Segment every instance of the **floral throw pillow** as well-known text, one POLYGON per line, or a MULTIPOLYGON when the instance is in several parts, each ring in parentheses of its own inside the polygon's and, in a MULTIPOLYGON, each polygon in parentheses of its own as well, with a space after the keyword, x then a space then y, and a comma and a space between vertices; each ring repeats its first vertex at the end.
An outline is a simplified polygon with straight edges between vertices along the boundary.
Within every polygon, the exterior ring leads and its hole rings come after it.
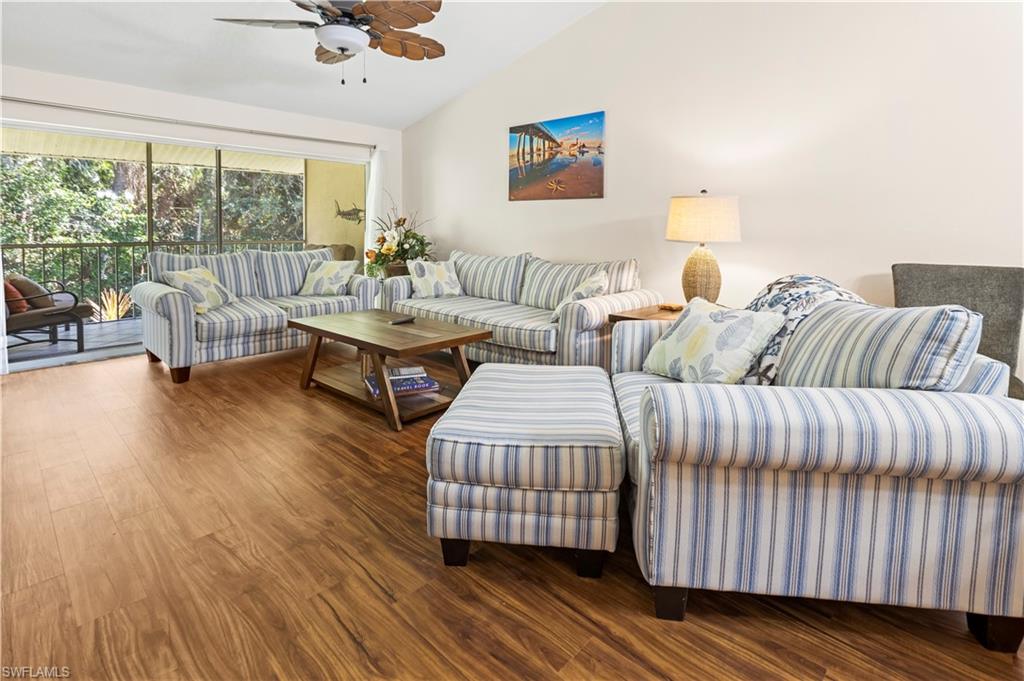
POLYGON ((214 274, 209 270, 203 267, 197 267, 188 270, 164 272, 162 276, 165 283, 188 294, 192 299, 197 314, 202 314, 221 306, 235 301, 236 297, 222 285, 214 274))
POLYGON ((644 371, 689 383, 706 383, 733 384, 740 381, 785 321, 785 316, 774 312, 756 312, 725 308, 696 297, 690 302, 677 320, 652 347, 643 365, 644 371))
POLYGON ((607 271, 601 270, 590 276, 585 279, 578 285, 564 298, 558 303, 551 316, 550 321, 555 322, 559 320, 563 308, 569 303, 605 294, 609 286, 609 277, 607 271))
POLYGON ((341 296, 346 295, 349 281, 359 267, 359 261, 316 260, 309 264, 303 285, 298 294, 302 296, 341 296))
POLYGON ((432 298, 450 296, 459 296, 463 294, 463 290, 456 273, 454 265, 451 261, 433 262, 417 260, 411 260, 407 262, 413 288, 413 298, 432 298))

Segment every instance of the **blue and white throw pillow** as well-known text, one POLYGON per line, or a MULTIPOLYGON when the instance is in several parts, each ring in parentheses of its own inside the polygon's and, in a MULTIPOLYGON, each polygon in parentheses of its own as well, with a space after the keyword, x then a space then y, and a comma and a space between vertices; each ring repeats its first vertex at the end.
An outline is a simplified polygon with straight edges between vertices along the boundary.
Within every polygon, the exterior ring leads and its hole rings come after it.
POLYGON ((778 364, 786 342, 792 335, 801 321, 820 305, 834 301, 865 302, 861 297, 831 281, 817 275, 795 274, 779 278, 763 288, 745 309, 753 311, 773 311, 785 315, 786 321, 769 342, 760 357, 743 380, 743 384, 772 385, 778 371, 778 364))
POLYGON ((944 391, 952 390, 964 380, 979 346, 983 316, 957 305, 904 308, 890 308, 860 303, 838 301, 821 305, 802 321, 784 347, 775 384, 783 386, 909 389, 944 391))
POLYGON ((417 260, 407 262, 413 289, 413 298, 433 298, 451 296, 459 296, 463 294, 463 289, 457 276, 454 264, 450 261, 430 262, 417 260))
POLYGON ((305 279, 302 287, 297 294, 301 296, 346 296, 349 281, 359 267, 359 261, 317 260, 309 263, 305 279))
POLYGON ((602 295, 608 292, 609 278, 607 271, 601 270, 588 277, 578 285, 563 299, 558 304, 551 315, 550 322, 557 322, 564 307, 572 302, 602 295))
POLYGON ((643 364, 643 371, 690 383, 734 384, 741 380, 769 341, 784 323, 786 317, 774 312, 757 312, 725 308, 696 297, 689 302, 680 316, 652 347, 643 364))
POLYGON ((196 314, 202 314, 221 306, 235 301, 236 297, 224 287, 213 273, 204 267, 196 267, 191 269, 179 271, 168 271, 163 273, 162 277, 165 283, 188 294, 192 300, 196 314))

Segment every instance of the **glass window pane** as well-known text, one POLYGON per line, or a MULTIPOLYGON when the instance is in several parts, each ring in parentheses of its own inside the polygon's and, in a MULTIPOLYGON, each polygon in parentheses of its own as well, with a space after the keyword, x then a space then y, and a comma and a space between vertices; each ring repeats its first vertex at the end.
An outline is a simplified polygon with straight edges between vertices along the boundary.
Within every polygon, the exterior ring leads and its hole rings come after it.
POLYGON ((172 145, 152 144, 153 198, 153 220, 154 240, 158 242, 216 242, 216 179, 215 170, 216 154, 215 149, 172 145))
POLYGON ((327 245, 351 245, 354 259, 364 251, 366 179, 365 165, 314 160, 307 160, 306 165, 306 239, 308 244, 327 245))
POLYGON ((225 243, 243 244, 251 248, 279 249, 293 244, 272 244, 267 242, 292 242, 299 246, 304 239, 303 220, 304 174, 302 159, 224 150, 221 155, 222 161, 222 211, 223 239, 225 243))

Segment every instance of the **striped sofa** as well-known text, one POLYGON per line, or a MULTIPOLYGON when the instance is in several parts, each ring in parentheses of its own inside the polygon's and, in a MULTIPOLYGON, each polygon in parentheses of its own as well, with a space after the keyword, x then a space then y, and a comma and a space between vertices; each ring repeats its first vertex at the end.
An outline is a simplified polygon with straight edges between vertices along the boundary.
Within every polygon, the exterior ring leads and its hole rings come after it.
POLYGON ((384 307, 391 310, 491 330, 493 339, 467 346, 467 357, 478 362, 500 362, 541 365, 593 365, 608 369, 611 332, 608 314, 660 303, 663 299, 658 293, 640 288, 637 260, 598 263, 556 264, 526 254, 504 257, 475 255, 454 251, 450 256, 465 295, 452 297, 414 298, 411 278, 407 276, 389 278, 384 283, 384 307), (609 273, 609 294, 573 302, 564 307, 557 322, 551 322, 552 310, 583 280, 602 269, 609 273))
POLYGON ((142 310, 143 342, 150 360, 166 362, 175 383, 187 382, 192 365, 293 348, 306 344, 308 337, 305 333, 286 327, 289 319, 373 308, 380 289, 378 280, 354 274, 348 285, 347 296, 298 296, 309 264, 315 261, 332 259, 332 249, 324 249, 298 252, 245 251, 237 253, 201 256, 151 252, 147 258, 150 280, 134 286, 130 295, 142 310), (239 297, 236 301, 202 314, 196 314, 191 298, 182 291, 159 282, 164 272, 199 267, 210 269, 226 288, 239 297))
POLYGON ((968 612, 969 628, 987 648, 1016 651, 1024 632, 1024 403, 1006 398, 1009 376, 1006 365, 976 354, 964 379, 951 391, 684 384, 641 372, 643 358, 670 322, 618 322, 613 333, 612 380, 626 441, 635 550, 643 575, 654 588, 657 616, 682 619, 687 588, 844 600, 968 612))

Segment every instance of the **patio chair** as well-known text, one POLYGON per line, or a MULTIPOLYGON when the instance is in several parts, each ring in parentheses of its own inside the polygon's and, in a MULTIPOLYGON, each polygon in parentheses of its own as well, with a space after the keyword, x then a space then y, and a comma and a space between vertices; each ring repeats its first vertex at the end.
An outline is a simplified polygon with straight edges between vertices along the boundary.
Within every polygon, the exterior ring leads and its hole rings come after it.
MULTIPOLYGON (((72 341, 76 342, 76 354, 85 351, 83 327, 84 320, 92 316, 93 310, 89 304, 80 303, 76 294, 67 290, 61 281, 47 281, 41 283, 47 287, 47 293, 10 299, 8 301, 22 300, 28 302, 39 298, 50 297, 54 300, 54 307, 31 307, 25 312, 11 313, 5 304, 6 330, 8 336, 12 336, 20 342, 8 343, 8 349, 36 343, 48 343, 53 344, 72 341), (76 325, 76 337, 72 339, 58 337, 59 326, 68 328, 71 324, 76 325), (45 334, 41 337, 34 337, 38 334, 45 334)), ((17 357, 11 357, 10 361, 18 361, 17 357)))

